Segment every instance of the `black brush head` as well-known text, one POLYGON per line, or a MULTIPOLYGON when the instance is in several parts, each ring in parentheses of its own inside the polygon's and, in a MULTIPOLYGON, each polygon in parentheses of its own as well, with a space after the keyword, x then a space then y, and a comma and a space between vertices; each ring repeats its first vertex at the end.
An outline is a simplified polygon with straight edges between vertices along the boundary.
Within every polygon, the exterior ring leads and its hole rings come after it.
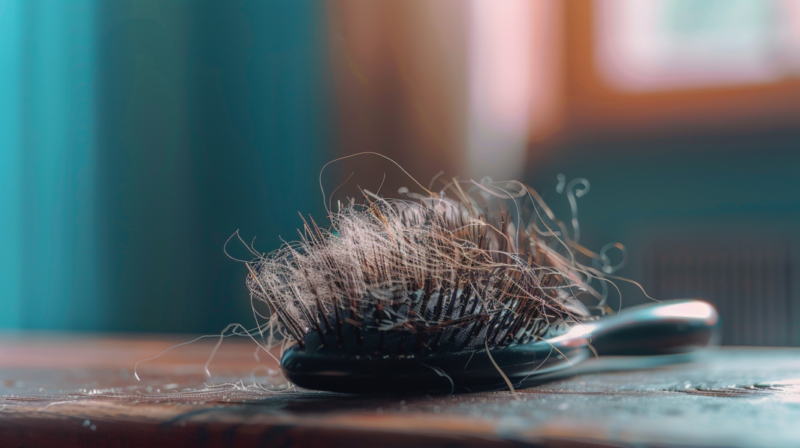
MULTIPOLYGON (((510 346, 488 351, 484 349, 456 352, 430 354, 426 356, 404 355, 350 355, 345 351, 326 346, 313 346, 310 339, 304 346, 295 345, 286 350, 281 360, 281 366, 284 376, 297 386, 309 389, 346 393, 445 393, 472 392, 507 389, 506 377, 517 387, 532 374, 540 374, 562 369, 571 363, 579 362, 591 354, 584 345, 556 350, 545 341, 510 346)), ((371 332, 363 337, 367 340, 382 337, 376 332, 371 332)), ((407 340, 415 339, 413 333, 407 340)))

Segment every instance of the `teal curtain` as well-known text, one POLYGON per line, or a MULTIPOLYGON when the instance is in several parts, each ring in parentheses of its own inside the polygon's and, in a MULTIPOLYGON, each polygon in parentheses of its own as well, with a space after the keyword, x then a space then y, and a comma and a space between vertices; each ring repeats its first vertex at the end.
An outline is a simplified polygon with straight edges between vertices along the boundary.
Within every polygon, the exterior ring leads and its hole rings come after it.
POLYGON ((19 327, 22 321, 21 266, 21 231, 22 227, 21 212, 21 120, 19 115, 21 74, 22 32, 22 7, 20 3, 0 0, 0 246, 0 303, 2 307, 0 314, 0 327, 19 327))
MULTIPOLYGON (((244 279, 246 268, 224 256, 223 244, 237 228, 263 252, 276 248, 282 236, 292 238, 299 223, 298 211, 319 215, 324 211, 317 184, 318 168, 333 155, 328 139, 329 95, 323 3, 303 1, 29 0, 1 2, 0 56, 5 63, 0 66, 0 144, 2 195, 2 327, 17 328, 134 331, 216 332, 229 322, 252 322, 244 279)), ((231 252, 244 257, 245 251, 234 246, 231 252)))

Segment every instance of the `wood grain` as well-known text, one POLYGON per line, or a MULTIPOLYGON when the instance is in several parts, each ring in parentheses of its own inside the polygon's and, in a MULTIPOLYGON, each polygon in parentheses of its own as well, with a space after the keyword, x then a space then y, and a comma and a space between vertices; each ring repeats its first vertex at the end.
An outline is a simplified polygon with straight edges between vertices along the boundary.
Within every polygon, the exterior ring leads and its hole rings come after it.
POLYGON ((295 390, 278 375, 276 361, 262 351, 255 356, 253 342, 226 340, 209 366, 212 378, 205 378, 203 368, 216 340, 205 340, 175 349, 156 360, 140 364, 141 382, 133 377, 133 364, 192 337, 108 337, 54 334, 3 336, 0 340, 0 446, 86 446, 109 447, 148 446, 383 446, 800 446, 800 349, 765 349, 729 348, 660 361, 613 358, 589 361, 566 378, 552 378, 540 386, 520 391, 516 397, 507 392, 450 396, 351 396, 295 390))

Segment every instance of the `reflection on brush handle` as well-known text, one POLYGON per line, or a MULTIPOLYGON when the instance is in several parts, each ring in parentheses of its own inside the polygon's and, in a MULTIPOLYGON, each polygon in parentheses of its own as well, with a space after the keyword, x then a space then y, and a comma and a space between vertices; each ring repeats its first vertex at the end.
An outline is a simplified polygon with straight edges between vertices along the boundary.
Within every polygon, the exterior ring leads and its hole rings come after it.
POLYGON ((659 303, 640 306, 624 310, 617 316, 608 317, 595 322, 575 326, 568 333, 547 341, 559 348, 588 344, 601 356, 648 356, 686 353, 717 343, 719 339, 719 317, 714 307, 706 302, 698 300, 671 300, 659 303))

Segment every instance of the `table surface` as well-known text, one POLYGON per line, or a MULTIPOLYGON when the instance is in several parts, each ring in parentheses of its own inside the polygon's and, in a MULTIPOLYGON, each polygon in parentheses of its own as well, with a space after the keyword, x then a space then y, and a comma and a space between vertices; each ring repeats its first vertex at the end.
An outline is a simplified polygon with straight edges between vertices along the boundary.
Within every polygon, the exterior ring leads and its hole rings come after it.
POLYGON ((0 341, 0 446, 275 446, 558 446, 800 446, 800 349, 770 348, 724 348, 701 352, 689 358, 662 359, 658 368, 651 361, 615 358, 588 361, 563 378, 521 391, 437 396, 353 396, 297 390, 282 379, 275 360, 251 341, 226 339, 209 365, 210 377, 206 377, 204 366, 217 341, 208 339, 175 348, 154 360, 139 363, 140 382, 134 377, 134 364, 191 338, 168 336, 105 337, 57 334, 1 335, 0 341))

